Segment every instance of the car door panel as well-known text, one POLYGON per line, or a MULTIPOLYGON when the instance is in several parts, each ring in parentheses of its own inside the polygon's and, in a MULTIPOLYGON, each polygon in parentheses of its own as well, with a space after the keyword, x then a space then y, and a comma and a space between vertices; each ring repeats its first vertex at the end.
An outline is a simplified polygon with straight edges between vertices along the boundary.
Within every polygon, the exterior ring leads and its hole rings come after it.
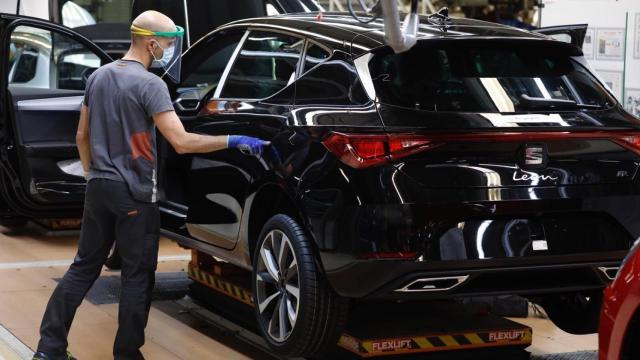
MULTIPOLYGON (((295 91, 294 80, 298 74, 299 62, 305 42, 303 38, 281 33, 251 29, 241 44, 221 86, 216 89, 214 98, 207 102, 200 113, 204 121, 201 126, 194 127, 194 131, 215 135, 224 135, 228 134, 249 136, 271 141, 282 127, 291 108, 295 91)), ((270 169, 268 156, 259 158, 245 155, 236 149, 228 149, 205 155, 217 165, 198 168, 200 154, 194 156, 190 173, 189 200, 189 211, 187 215, 187 228, 191 236, 220 247, 231 249, 237 242, 241 224, 239 217, 246 211, 245 202, 252 192, 252 188, 270 169), (232 217, 214 216, 202 219, 200 214, 212 213, 221 208, 232 217)))
POLYGON ((43 21, 20 17, 3 15, 3 20, 13 20, 5 32, 15 52, 9 54, 10 66, 3 82, 3 100, 8 111, 4 112, 1 119, 7 129, 2 140, 5 145, 6 157, 15 161, 5 161, 5 175, 12 178, 13 189, 4 197, 14 197, 13 210, 25 214, 67 215, 80 212, 86 186, 75 141, 75 137, 86 80, 92 71, 111 60, 108 56, 88 40, 68 29, 43 21))
MULTIPOLYGON (((268 151, 260 158, 246 155, 235 149, 228 149, 206 154, 195 154, 192 158, 191 167, 189 171, 187 229, 192 237, 226 249, 232 249, 236 243, 247 196, 256 179, 260 179, 269 168, 268 162, 273 160, 268 151)), ((282 118, 273 114, 283 111, 282 107, 258 102, 218 101, 216 105, 238 110, 221 111, 207 115, 190 128, 192 132, 210 135, 223 135, 232 134, 249 136, 269 140, 278 132, 284 122, 282 118), (220 103, 233 103, 226 105, 220 103)))
MULTIPOLYGON (((219 59, 199 53, 198 46, 188 52, 184 60, 187 69, 193 69, 193 85, 188 78, 177 92, 180 96, 178 110, 186 103, 190 107, 199 102, 198 111, 182 111, 178 112, 187 131, 209 135, 242 135, 271 140, 282 127, 293 103, 294 85, 289 85, 296 72, 299 54, 293 47, 300 46, 304 39, 261 33, 253 37, 244 32, 234 35, 239 45, 225 50, 229 60, 221 66, 219 59), (242 72, 258 70, 265 74, 255 74, 252 88, 243 90, 248 85, 242 72), (245 49, 246 41, 267 41, 266 49, 257 47, 245 49), (228 83, 233 84, 232 94, 225 94, 222 88, 228 83), (243 55, 245 63, 234 73, 234 67, 243 55), (272 55, 268 55, 268 46, 278 46, 282 51, 271 49, 272 55), (194 96, 194 90, 207 93, 202 97, 194 96), (258 94, 265 99, 250 99, 258 94), (193 59, 200 59, 200 64, 195 63, 193 59), (274 58, 265 61, 264 56, 274 58)), ((230 250, 235 248, 245 214, 246 203, 256 183, 269 169, 270 153, 258 158, 245 155, 236 149, 228 149, 206 154, 178 155, 170 149, 164 148, 165 164, 163 193, 167 195, 162 205, 169 210, 174 202, 184 205, 186 216, 179 227, 175 228, 180 222, 177 216, 173 216, 174 232, 222 249, 230 250), (166 187, 171 184, 180 184, 183 190, 177 191, 166 187)), ((206 37, 199 43, 210 48, 203 51, 214 53, 210 45, 215 43, 206 37)), ((165 211, 164 217, 170 217, 169 211, 165 211)), ((224 38, 217 43, 224 43, 224 38)))
POLYGON ((83 200, 85 185, 83 174, 75 141, 75 136, 82 99, 82 95, 50 98, 40 98, 21 100, 21 97, 12 95, 15 105, 16 132, 18 157, 23 159, 21 172, 22 182, 28 186, 29 193, 33 198, 45 203, 79 203, 83 200))

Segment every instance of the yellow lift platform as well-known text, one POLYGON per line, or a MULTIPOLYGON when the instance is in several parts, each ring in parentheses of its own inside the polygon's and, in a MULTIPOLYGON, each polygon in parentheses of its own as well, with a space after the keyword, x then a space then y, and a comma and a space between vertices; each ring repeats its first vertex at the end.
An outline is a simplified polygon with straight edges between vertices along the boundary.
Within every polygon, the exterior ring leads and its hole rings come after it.
MULTIPOLYGON (((347 356, 350 352, 352 358, 362 358, 385 357, 392 355, 415 355, 429 353, 442 359, 458 358, 450 355, 465 353, 488 354, 481 358, 528 359, 528 354, 524 349, 530 346, 532 341, 532 329, 519 323, 450 301, 435 301, 431 302, 383 303, 361 302, 351 308, 347 325, 337 344, 347 356), (493 352, 510 355, 488 355, 493 352)), ((248 309, 254 306, 251 292, 250 273, 198 251, 192 249, 192 258, 188 267, 188 274, 191 279, 224 296, 246 305, 248 309)))

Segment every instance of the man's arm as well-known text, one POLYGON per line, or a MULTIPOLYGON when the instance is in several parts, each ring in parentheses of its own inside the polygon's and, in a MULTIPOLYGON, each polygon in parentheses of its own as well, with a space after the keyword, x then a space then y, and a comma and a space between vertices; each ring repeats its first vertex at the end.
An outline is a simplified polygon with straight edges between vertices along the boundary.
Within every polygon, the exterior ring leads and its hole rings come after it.
POLYGON ((161 134, 165 137, 178 154, 193 153, 204 153, 221 150, 227 148, 227 136, 210 136, 191 133, 187 132, 174 111, 166 111, 154 115, 153 118, 156 125, 161 134))
POLYGON ((91 162, 90 140, 89 125, 89 111, 88 107, 84 104, 82 104, 80 113, 80 117, 77 131, 76 136, 76 142, 78 149, 85 176, 86 177, 89 171, 91 162))
POLYGON ((206 153, 226 149, 229 147, 235 147, 243 150, 252 155, 258 155, 262 153, 262 147, 268 145, 269 142, 253 138, 241 136, 214 136, 191 133, 186 131, 182 123, 174 111, 166 111, 154 115, 153 118, 157 128, 179 154, 194 153, 206 153))

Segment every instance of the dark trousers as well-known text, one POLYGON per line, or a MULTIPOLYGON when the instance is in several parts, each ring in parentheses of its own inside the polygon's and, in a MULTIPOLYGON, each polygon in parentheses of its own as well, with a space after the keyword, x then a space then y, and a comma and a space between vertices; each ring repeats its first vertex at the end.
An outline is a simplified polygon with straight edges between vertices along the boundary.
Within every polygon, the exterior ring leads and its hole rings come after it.
POLYGON ((118 318, 118 328, 113 351, 114 358, 118 360, 144 359, 139 349, 144 343, 144 331, 147 323, 157 262, 159 235, 159 213, 157 204, 139 202, 132 198, 125 183, 103 179, 92 179, 87 186, 81 232, 77 254, 73 263, 57 286, 50 299, 41 324, 38 350, 55 357, 61 357, 65 354, 68 343, 67 336, 77 308, 99 275, 115 239, 123 261, 121 276, 121 291, 118 318))

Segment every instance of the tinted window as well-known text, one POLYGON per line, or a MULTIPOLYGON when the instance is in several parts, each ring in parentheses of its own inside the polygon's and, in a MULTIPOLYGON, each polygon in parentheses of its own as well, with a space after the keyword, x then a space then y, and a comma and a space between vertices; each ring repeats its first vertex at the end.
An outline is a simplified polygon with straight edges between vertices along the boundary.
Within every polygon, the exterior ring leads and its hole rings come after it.
POLYGON ((14 86, 59 89, 84 90, 88 76, 102 64, 99 57, 73 38, 47 30, 26 26, 18 26, 12 31, 9 57, 11 65, 8 77, 9 85, 14 86))
POLYGON ((333 59, 325 62, 315 67, 301 77, 296 84, 296 105, 308 105, 312 104, 323 105, 359 105, 368 102, 368 100, 352 64, 346 60, 333 59))
POLYGON ((542 110, 560 106, 558 99, 594 107, 607 107, 614 101, 597 81, 563 48, 554 48, 529 45, 504 45, 492 42, 480 46, 472 42, 451 44, 425 42, 404 53, 396 54, 387 49, 374 56, 369 65, 376 92, 382 102, 415 109, 438 111, 502 112, 542 110))
POLYGON ((296 68, 301 52, 301 48, 304 42, 302 39, 282 34, 256 31, 250 33, 242 47, 238 57, 231 69, 221 94, 221 98, 235 98, 258 99, 266 98, 282 89, 295 80, 296 68))
POLYGON ((181 89, 194 88, 205 90, 204 92, 209 92, 216 88, 223 73, 233 53, 242 37, 242 33, 236 33, 214 38, 204 43, 200 43, 190 51, 194 51, 190 56, 192 57, 189 62, 183 68, 186 77, 180 86, 181 89))
POLYGON ((304 73, 319 64, 325 60, 330 57, 330 53, 325 49, 311 42, 308 42, 302 73, 304 73))

